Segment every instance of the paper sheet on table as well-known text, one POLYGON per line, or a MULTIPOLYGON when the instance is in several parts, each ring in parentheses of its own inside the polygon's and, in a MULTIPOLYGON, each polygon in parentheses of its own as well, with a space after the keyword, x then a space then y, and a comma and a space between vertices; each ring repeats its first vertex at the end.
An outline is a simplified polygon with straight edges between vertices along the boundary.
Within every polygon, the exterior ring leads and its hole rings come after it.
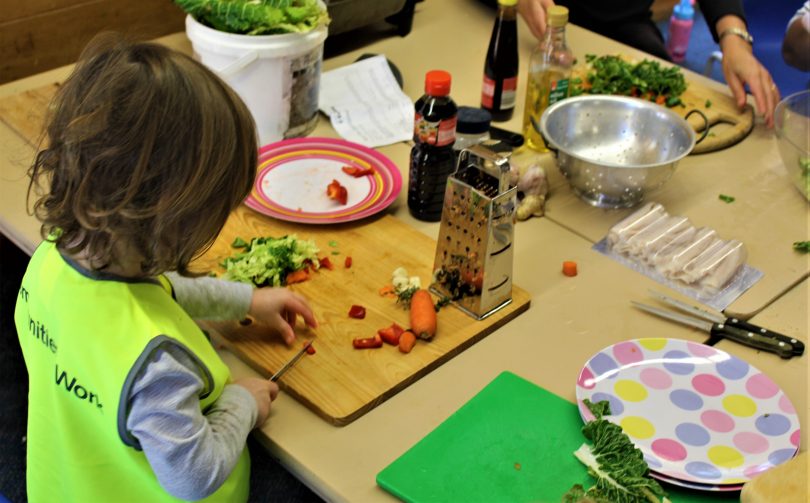
POLYGON ((410 98, 402 92, 391 71, 384 56, 379 55, 322 74, 320 83, 319 106, 320 110, 330 117, 334 129, 345 139, 370 147, 386 145, 411 139, 413 134, 414 106, 410 98))

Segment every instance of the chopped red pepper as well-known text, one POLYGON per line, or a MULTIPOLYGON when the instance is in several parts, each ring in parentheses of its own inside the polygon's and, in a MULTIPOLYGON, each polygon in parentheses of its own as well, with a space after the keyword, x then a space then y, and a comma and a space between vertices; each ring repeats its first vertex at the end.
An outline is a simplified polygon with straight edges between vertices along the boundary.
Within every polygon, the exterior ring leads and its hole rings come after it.
POLYGON ((304 345, 306 348, 306 352, 308 355, 312 355, 316 353, 316 351, 314 347, 311 342, 305 342, 304 345))
POLYGON ((320 266, 329 270, 334 270, 334 266, 329 258, 330 257, 324 257, 318 259, 320 266))
POLYGON ((370 167, 368 168, 361 168, 354 166, 343 166, 342 169, 343 172, 349 175, 357 178, 368 175, 374 175, 374 169, 370 167))
POLYGON ((365 318, 366 312, 365 307, 358 305, 352 305, 348 313, 349 317, 357 319, 361 319, 365 318))
POLYGON ((331 183, 327 187, 327 196, 342 205, 346 205, 348 198, 348 193, 346 188, 341 185, 338 181, 333 179, 331 183))
POLYGON ((400 337, 405 330, 402 327, 395 323, 394 322, 391 326, 381 329, 377 332, 384 342, 393 345, 398 345, 399 343, 400 337))
POLYGON ((366 338, 357 338, 353 339, 352 344, 355 349, 359 349, 378 348, 382 346, 383 342, 379 335, 375 335, 374 337, 366 338))
POLYGON ((351 268, 352 264, 352 257, 350 256, 345 257, 344 266, 346 269, 351 268))

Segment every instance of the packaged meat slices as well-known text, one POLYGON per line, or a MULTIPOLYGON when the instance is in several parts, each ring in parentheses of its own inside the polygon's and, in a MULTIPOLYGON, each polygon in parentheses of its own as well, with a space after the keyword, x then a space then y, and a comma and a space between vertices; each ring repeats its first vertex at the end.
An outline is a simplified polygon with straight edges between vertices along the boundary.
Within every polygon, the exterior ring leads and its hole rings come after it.
POLYGON ((762 273, 746 265, 747 253, 744 243, 734 239, 724 240, 715 230, 705 227, 695 227, 687 218, 670 215, 660 203, 649 202, 610 228, 605 238, 594 246, 596 250, 674 289, 682 292, 718 310, 725 309, 730 303, 762 277, 762 273))

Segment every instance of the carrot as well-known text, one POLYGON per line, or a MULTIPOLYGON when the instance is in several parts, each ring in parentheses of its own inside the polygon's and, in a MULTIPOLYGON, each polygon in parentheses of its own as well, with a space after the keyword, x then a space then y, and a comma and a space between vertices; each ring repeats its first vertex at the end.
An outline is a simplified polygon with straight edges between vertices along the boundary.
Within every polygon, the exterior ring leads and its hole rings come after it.
POLYGON ((416 342, 416 337, 414 333, 410 330, 406 330, 400 335, 398 347, 400 352, 405 353, 409 353, 413 348, 416 342))
POLYGON ((655 100, 655 103, 659 105, 664 105, 666 101, 666 97, 663 95, 658 95, 655 100))
POLYGON ((396 297, 397 295, 394 288, 392 284, 388 284, 379 289, 379 295, 385 297, 396 297))
POLYGON ((424 289, 420 289, 415 292, 411 298, 410 307, 410 329, 421 339, 429 340, 433 338, 437 329, 437 318, 435 308, 429 292, 424 289))
POLYGON ((577 268, 577 263, 573 261, 563 261, 562 273, 566 276, 572 277, 578 275, 577 268))
POLYGON ((286 276, 285 284, 290 285, 290 284, 299 283, 305 281, 309 279, 309 272, 305 269, 301 269, 290 273, 286 276))

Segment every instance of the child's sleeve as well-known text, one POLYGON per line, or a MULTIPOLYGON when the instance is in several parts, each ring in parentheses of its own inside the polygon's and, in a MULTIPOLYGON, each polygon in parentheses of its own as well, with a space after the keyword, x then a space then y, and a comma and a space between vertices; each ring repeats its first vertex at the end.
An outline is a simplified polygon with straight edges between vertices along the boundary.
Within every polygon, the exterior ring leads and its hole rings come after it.
POLYGON ((253 287, 248 284, 229 281, 210 277, 188 278, 175 273, 166 273, 167 277, 171 282, 176 300, 191 317, 197 319, 241 319, 245 317, 249 309, 252 297, 253 287))
POLYGON ((245 445, 246 439, 256 420, 257 406, 254 398, 245 388, 235 385, 227 385, 217 401, 204 415, 200 408, 199 395, 205 387, 200 362, 183 348, 174 344, 163 344, 149 355, 137 374, 128 396, 129 412, 126 418, 126 426, 129 434, 136 439, 147 458, 162 487, 174 497, 190 500, 202 499, 216 491, 231 473, 245 445))

